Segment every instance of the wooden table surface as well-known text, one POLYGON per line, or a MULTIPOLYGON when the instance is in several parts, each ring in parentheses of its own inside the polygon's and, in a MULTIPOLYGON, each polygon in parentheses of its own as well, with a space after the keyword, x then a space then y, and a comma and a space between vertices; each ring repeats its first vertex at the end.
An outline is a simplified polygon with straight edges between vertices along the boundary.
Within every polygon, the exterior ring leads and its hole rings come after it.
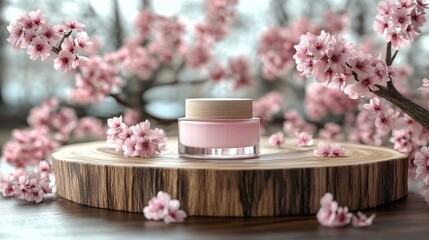
POLYGON ((14 199, 0 197, 0 239, 125 239, 247 239, 331 239, 335 238, 348 239, 408 239, 429 239, 429 206, 418 192, 416 182, 409 180, 409 195, 405 198, 374 209, 369 209, 363 212, 377 214, 373 225, 367 228, 337 228, 333 229, 320 226, 314 216, 275 217, 269 218, 220 218, 194 217, 187 219, 185 223, 173 224, 166 224, 162 222, 146 221, 143 214, 137 214, 86 207, 57 197, 52 197, 39 204, 33 204, 14 199))

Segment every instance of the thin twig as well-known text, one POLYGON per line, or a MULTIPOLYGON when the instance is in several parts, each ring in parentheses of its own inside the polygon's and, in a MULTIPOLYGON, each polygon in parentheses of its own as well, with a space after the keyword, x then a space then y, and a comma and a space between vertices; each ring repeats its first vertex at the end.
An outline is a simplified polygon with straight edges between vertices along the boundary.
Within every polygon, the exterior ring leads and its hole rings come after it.
POLYGON ((129 108, 133 108, 133 106, 126 100, 122 98, 121 98, 119 94, 115 94, 111 93, 108 95, 110 96, 116 100, 116 102, 124 106, 129 108))
POLYGON ((62 50, 61 46, 65 39, 69 37, 71 35, 72 31, 72 30, 68 32, 62 37, 62 38, 59 43, 57 47, 52 47, 52 51, 57 54, 60 54, 58 53, 62 50))

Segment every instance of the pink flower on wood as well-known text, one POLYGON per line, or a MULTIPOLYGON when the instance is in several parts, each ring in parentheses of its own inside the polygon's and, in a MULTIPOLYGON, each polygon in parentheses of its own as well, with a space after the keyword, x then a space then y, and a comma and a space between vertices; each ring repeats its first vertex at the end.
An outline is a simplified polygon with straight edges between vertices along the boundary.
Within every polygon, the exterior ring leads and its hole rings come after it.
POLYGON ((424 185, 429 185, 429 148, 427 146, 420 148, 420 151, 416 152, 414 160, 414 164, 417 166, 416 171, 416 180, 421 180, 424 185))
POLYGON ((313 138, 312 134, 311 134, 307 132, 297 132, 295 135, 295 139, 294 141, 296 145, 300 147, 309 146, 313 145, 313 138))
POLYGON ((338 207, 337 211, 336 216, 331 226, 334 227, 342 227, 347 225, 350 224, 352 217, 352 213, 349 212, 348 207, 338 207))
POLYGON ((148 220, 153 220, 157 221, 163 219, 165 223, 179 222, 183 222, 187 216, 184 211, 179 209, 180 207, 180 202, 175 199, 171 199, 171 196, 167 193, 160 191, 156 197, 152 198, 149 202, 148 206, 144 207, 143 212, 145 216, 148 220))
POLYGON ((36 172, 23 176, 18 177, 18 183, 15 191, 18 196, 18 198, 24 200, 32 202, 33 201, 37 203, 41 202, 44 198, 46 193, 53 192, 49 185, 50 180, 46 175, 42 175, 41 172, 36 172))
MULTIPOLYGON (((137 138, 136 145, 136 150, 138 151, 138 155, 135 156, 137 156, 145 158, 149 157, 153 157, 159 154, 160 154, 160 147, 157 139, 152 137, 146 136, 142 138, 137 138)), ((131 138, 135 137, 137 135, 132 135, 131 138)))
POLYGON ((345 152, 341 144, 337 143, 332 144, 334 143, 325 142, 321 141, 323 142, 319 142, 318 147, 319 148, 315 149, 313 154, 318 157, 338 157, 345 156, 345 152))
POLYGON ((365 227, 371 225, 372 225, 373 220, 376 216, 377 215, 373 214, 369 217, 368 217, 364 214, 359 211, 358 210, 357 214, 352 216, 352 226, 357 227, 365 227))
POLYGON ((329 226, 327 227, 333 226, 333 224, 336 218, 336 214, 338 207, 338 203, 335 201, 333 201, 333 195, 330 193, 325 193, 320 200, 321 207, 317 213, 316 217, 319 223, 324 226, 329 226))
POLYGON ((187 215, 186 212, 180 209, 180 203, 178 200, 174 199, 173 199, 169 201, 167 207, 168 212, 164 218, 164 222, 167 223, 182 222, 186 219, 187 215))
POLYGON ((141 138, 148 136, 150 133, 150 122, 147 120, 143 121, 145 122, 141 122, 137 124, 130 127, 130 129, 133 135, 134 135, 141 138))
POLYGON ((356 216, 349 212, 348 207, 339 207, 337 202, 333 200, 333 195, 330 193, 325 193, 320 200, 321 206, 316 216, 317 220, 322 226, 331 227, 343 227, 351 223, 355 227, 363 227, 371 225, 374 218, 375 218, 375 214, 374 214, 368 218, 359 211, 356 216))
POLYGON ((341 144, 337 143, 335 143, 331 145, 332 149, 332 156, 335 157, 340 157, 345 156, 345 151, 341 144))
POLYGON ((318 157, 328 157, 332 156, 332 144, 328 142, 319 142, 316 150, 314 150, 314 155, 318 157))
POLYGON ((274 134, 273 134, 270 136, 268 141, 271 146, 279 148, 283 145, 285 141, 284 138, 284 134, 282 132, 278 132, 274 134))

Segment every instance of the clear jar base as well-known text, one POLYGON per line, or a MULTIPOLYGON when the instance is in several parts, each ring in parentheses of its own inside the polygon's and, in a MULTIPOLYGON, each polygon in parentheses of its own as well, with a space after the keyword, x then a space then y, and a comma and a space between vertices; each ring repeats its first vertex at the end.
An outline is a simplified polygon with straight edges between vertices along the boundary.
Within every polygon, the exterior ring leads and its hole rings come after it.
POLYGON ((254 158, 258 157, 259 153, 259 145, 251 146, 247 147, 229 148, 208 148, 192 147, 186 146, 180 143, 179 144, 179 156, 184 157, 190 158, 209 159, 243 159, 254 158))

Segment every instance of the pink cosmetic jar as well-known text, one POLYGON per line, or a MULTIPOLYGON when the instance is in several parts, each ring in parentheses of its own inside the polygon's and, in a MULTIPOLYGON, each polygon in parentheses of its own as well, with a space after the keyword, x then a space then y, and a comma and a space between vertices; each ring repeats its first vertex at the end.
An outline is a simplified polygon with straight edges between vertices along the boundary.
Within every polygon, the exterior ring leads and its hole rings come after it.
POLYGON ((253 118, 252 107, 252 99, 214 98, 197 98, 195 99, 186 99, 186 104, 185 118, 178 118, 178 127, 179 131, 178 144, 178 148, 179 156, 195 158, 212 159, 227 159, 250 158, 257 157, 259 153, 259 133, 260 123, 259 118, 253 118))

